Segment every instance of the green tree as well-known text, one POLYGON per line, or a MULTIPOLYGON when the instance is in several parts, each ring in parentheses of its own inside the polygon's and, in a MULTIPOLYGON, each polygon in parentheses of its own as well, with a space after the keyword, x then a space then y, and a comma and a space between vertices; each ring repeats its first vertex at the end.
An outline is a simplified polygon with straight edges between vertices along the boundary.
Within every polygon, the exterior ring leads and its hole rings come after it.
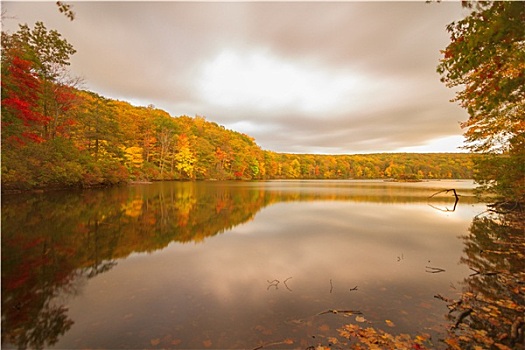
POLYGON ((452 41, 444 51, 437 70, 441 74, 443 82, 450 87, 459 87, 455 100, 468 111, 469 119, 461 125, 465 128, 466 148, 474 152, 479 152, 489 156, 480 158, 476 163, 476 180, 486 189, 508 199, 521 202, 525 201, 525 25, 525 3, 518 1, 480 1, 475 3, 469 2, 463 4, 472 10, 469 15, 457 22, 453 22, 446 27, 452 41))

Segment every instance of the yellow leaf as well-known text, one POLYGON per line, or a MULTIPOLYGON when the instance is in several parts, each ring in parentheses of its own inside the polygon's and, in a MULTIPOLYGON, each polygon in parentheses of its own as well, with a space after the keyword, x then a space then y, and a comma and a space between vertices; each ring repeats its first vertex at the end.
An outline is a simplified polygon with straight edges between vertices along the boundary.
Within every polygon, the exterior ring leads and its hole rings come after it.
POLYGON ((333 344, 337 344, 338 343, 338 339, 334 337, 328 337, 328 341, 333 344))
POLYGON ((366 319, 364 317, 360 316, 356 316, 355 320, 358 322, 362 323, 366 321, 366 319))
POLYGON ((461 350, 461 348, 457 340, 453 338, 447 338, 449 339, 445 339, 445 343, 449 345, 452 349, 457 350, 461 350))
POLYGON ((385 320, 385 323, 390 327, 395 327, 395 324, 390 320, 385 320))

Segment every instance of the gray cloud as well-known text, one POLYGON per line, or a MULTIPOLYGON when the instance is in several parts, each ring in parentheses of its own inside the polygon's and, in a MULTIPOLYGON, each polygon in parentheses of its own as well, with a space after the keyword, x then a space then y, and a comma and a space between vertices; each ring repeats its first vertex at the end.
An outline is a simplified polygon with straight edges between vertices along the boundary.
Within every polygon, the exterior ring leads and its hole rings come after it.
MULTIPOLYGON (((72 72, 85 78, 87 87, 107 96, 142 104, 152 103, 174 115, 204 115, 210 120, 252 135, 263 148, 283 152, 305 152, 344 153, 390 151, 461 133, 457 122, 466 119, 465 112, 449 102, 453 95, 440 81, 435 69, 440 56, 439 51, 449 43, 445 25, 463 16, 463 11, 458 3, 426 4, 422 2, 275 2, 265 3, 255 2, 205 3, 193 2, 73 2, 77 18, 71 23, 50 3, 3 2, 4 8, 20 22, 31 24, 40 19, 50 28, 57 29, 78 50, 72 61, 72 72), (351 90, 344 90, 337 103, 329 104, 327 108, 308 111, 293 103, 266 110, 253 105, 225 106, 206 98, 199 89, 204 65, 209 64, 226 50, 236 53, 242 61, 255 52, 263 51, 280 61, 303 67, 332 81, 347 75, 363 77, 363 84, 351 90)), ((17 21, 7 19, 3 29, 16 30, 17 21)), ((276 88, 284 83, 275 78, 276 88)), ((243 82, 247 87, 257 89, 248 82, 243 82)))

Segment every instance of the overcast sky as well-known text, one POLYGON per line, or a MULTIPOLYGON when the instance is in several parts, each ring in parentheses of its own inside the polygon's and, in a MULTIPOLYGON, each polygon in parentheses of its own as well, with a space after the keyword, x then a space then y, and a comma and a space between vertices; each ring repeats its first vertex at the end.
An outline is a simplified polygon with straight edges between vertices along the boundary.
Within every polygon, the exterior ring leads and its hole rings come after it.
POLYGON ((43 21, 47 28, 57 30, 78 50, 71 60, 71 74, 84 77, 84 87, 110 98, 128 101, 135 105, 153 104, 173 115, 204 116, 209 120, 254 137, 261 148, 278 152, 340 154, 387 152, 437 152, 460 151, 463 140, 458 122, 467 120, 467 113, 450 100, 455 94, 442 84, 436 70, 441 50, 447 46, 449 38, 445 28, 448 23, 464 17, 465 13, 459 2, 426 4, 421 2, 83 2, 70 2, 77 17, 72 22, 59 12, 54 2, 2 2, 2 6, 13 19, 5 19, 2 30, 17 31, 19 22, 33 26, 36 21, 43 21))

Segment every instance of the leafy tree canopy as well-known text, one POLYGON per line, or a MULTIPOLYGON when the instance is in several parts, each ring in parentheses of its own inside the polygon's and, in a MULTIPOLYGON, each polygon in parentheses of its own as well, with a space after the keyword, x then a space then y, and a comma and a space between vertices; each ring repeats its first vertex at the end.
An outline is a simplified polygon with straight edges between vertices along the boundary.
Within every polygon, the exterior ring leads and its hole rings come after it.
POLYGON ((442 80, 447 86, 461 88, 456 94, 455 100, 468 111, 469 119, 461 124, 466 130, 466 148, 472 151, 501 156, 489 158, 492 162, 489 168, 485 158, 478 165, 478 181, 506 198, 523 201, 525 197, 524 155, 525 147, 525 2, 517 1, 479 1, 477 2, 463 2, 464 6, 471 9, 471 13, 460 21, 450 23, 447 27, 451 41, 445 50, 437 70, 442 75, 442 80), (514 178, 509 178, 508 173, 512 170, 514 178))

